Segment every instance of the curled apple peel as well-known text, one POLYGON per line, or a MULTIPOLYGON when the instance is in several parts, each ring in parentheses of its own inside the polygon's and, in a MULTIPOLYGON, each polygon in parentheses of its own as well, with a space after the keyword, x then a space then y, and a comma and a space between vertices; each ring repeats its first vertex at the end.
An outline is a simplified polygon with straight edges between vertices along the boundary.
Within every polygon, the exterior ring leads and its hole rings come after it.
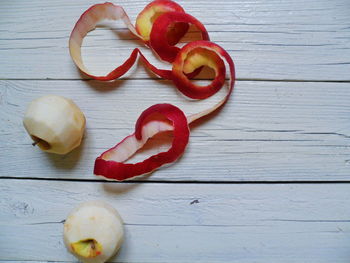
POLYGON ((139 54, 146 66, 148 68, 160 77, 170 79, 170 71, 158 69, 148 62, 139 49, 135 48, 125 62, 104 76, 97 76, 90 72, 84 65, 81 55, 81 47, 83 40, 87 33, 95 29, 96 25, 101 21, 105 19, 114 20, 122 20, 129 30, 137 37, 152 48, 155 53, 160 57, 166 61, 171 61, 176 55, 179 50, 175 45, 187 31, 189 26, 188 23, 193 23, 201 30, 203 39, 209 39, 208 33, 202 24, 193 17, 185 13, 181 7, 173 1, 165 0, 157 0, 150 3, 140 14, 137 19, 136 29, 132 24, 124 9, 120 6, 108 2, 101 4, 96 4, 92 6, 84 12, 76 23, 71 33, 69 40, 69 48, 71 57, 78 68, 85 74, 91 78, 103 81, 108 81, 116 79, 124 75, 134 64, 139 54), (163 15, 172 12, 171 19, 177 19, 172 26, 167 16, 163 18, 159 24, 154 25, 163 15), (158 38, 159 34, 165 34, 162 38, 162 42, 165 46, 159 44, 156 39, 152 39, 152 33, 154 38, 158 38), (166 55, 164 49, 170 50, 171 59, 166 55), (155 45, 155 49, 150 45, 151 41, 155 45))
MULTIPOLYGON (((136 19, 135 27, 137 31, 142 37, 142 38, 147 44, 150 39, 150 35, 153 27, 154 22, 156 21, 159 16, 168 12, 179 12, 183 13, 185 12, 183 8, 175 2, 167 0, 155 0, 148 4, 139 14, 136 19)), ((178 23, 172 27, 172 31, 168 34, 169 42, 174 44, 178 42, 181 38, 187 31, 189 27, 189 25, 185 23, 178 23)))
POLYGON ((209 35, 203 24, 195 18, 187 13, 177 4, 168 0, 155 0, 148 5, 139 15, 136 22, 136 30, 132 25, 124 10, 120 6, 116 6, 110 3, 100 4, 91 7, 79 19, 70 37, 70 50, 72 58, 80 70, 94 79, 106 81, 118 78, 127 72, 135 62, 139 55, 145 66, 158 76, 172 81, 180 92, 189 98, 199 100, 209 98, 220 90, 226 84, 226 65, 228 65, 230 79, 224 97, 210 108, 187 116, 176 106, 169 104, 156 104, 144 111, 140 116, 136 124, 135 133, 127 137, 111 149, 101 154, 95 161, 94 174, 108 179, 121 181, 151 172, 167 163, 173 162, 181 156, 185 149, 189 139, 189 124, 194 121, 213 112, 225 104, 233 90, 235 79, 235 70, 234 63, 230 56, 223 48, 209 40, 209 35), (163 60, 172 63, 172 70, 159 69, 152 65, 137 48, 133 50, 129 58, 121 65, 105 76, 96 76, 88 72, 82 62, 80 49, 82 40, 89 31, 93 29, 98 21, 105 18, 117 20, 122 19, 133 34, 142 40, 163 60), (126 163, 129 158, 145 145, 148 139, 162 131, 174 131, 174 138, 171 148, 166 152, 159 153, 139 163, 126 163), (181 48, 174 46, 188 30, 190 24, 195 25, 201 32, 202 40, 190 42, 181 48), (216 74, 210 85, 202 86, 194 84, 191 79, 199 73, 204 66, 211 68, 216 74), (168 121, 156 118, 151 121, 144 122, 152 113, 157 113, 166 117, 168 121))
POLYGON ((203 111, 187 116, 188 124, 207 115, 215 111, 226 103, 233 91, 235 80, 235 66, 232 59, 225 49, 215 43, 208 41, 201 40, 188 43, 179 52, 173 64, 173 68, 172 72, 173 78, 172 80, 180 92, 192 99, 204 99, 213 95, 223 87, 226 86, 226 93, 223 98, 211 107, 203 111), (189 80, 188 76, 188 72, 195 71, 203 66, 207 66, 211 68, 215 71, 215 77, 209 85, 205 86, 196 85, 189 80), (226 71, 225 62, 227 63, 229 70, 229 83, 225 86, 226 71))
POLYGON ((187 116, 178 108, 170 104, 157 104, 150 107, 141 114, 136 124, 135 133, 127 137, 122 141, 96 159, 94 170, 95 175, 102 176, 110 180, 116 180, 120 181, 133 178, 153 171, 168 163, 175 162, 183 153, 188 143, 189 137, 189 124, 194 121, 213 112, 224 104, 228 99, 233 90, 235 79, 235 70, 233 61, 227 52, 218 45, 207 41, 197 41, 185 45, 178 54, 173 64, 173 80, 179 90, 185 95, 191 98, 198 99, 206 98, 212 95, 220 89, 224 85, 226 73, 224 59, 228 65, 230 70, 230 80, 226 94, 222 99, 211 107, 203 111, 187 116), (174 137, 171 148, 166 152, 160 153, 136 164, 126 163, 127 160, 141 148, 146 143, 148 139, 163 131, 174 131, 174 137), (215 70, 216 76, 212 83, 207 86, 199 86, 190 82, 185 72, 190 73, 203 66, 207 66, 211 67, 215 70), (167 118, 172 121, 172 125, 159 119, 154 119, 148 123, 143 121, 154 113, 158 113, 162 114, 167 118), (215 86, 218 81, 221 85, 215 86))
POLYGON ((127 137, 121 142, 111 149, 105 152, 95 160, 94 174, 110 179, 121 181, 149 173, 168 163, 172 163, 182 155, 187 145, 189 138, 189 129, 186 117, 180 109, 170 104, 156 104, 145 110, 140 116, 136 123, 135 129, 135 133, 127 137), (135 164, 125 163, 132 155, 146 143, 148 139, 161 132, 173 130, 173 140, 171 148, 168 151, 159 153, 150 157, 143 161, 135 164), (166 118, 166 120, 152 119, 154 114, 160 114, 166 118))
POLYGON ((83 137, 85 126, 85 116, 76 104, 71 100, 61 96, 51 95, 47 95, 34 100, 30 103, 23 119, 23 123, 26 130, 34 142, 33 145, 37 145, 41 150, 52 153, 61 154, 65 154, 79 146, 83 137))
POLYGON ((174 46, 174 43, 169 43, 168 38, 168 33, 169 27, 173 24, 177 24, 181 23, 186 24, 192 24, 196 26, 200 30, 201 34, 203 40, 209 40, 209 36, 207 31, 202 23, 194 17, 186 13, 178 12, 168 12, 159 16, 154 22, 150 36, 150 45, 157 55, 163 60, 172 63, 179 52, 181 48, 174 46))
POLYGON ((85 263, 101 263, 106 261, 114 255, 119 249, 122 243, 124 234, 122 219, 118 213, 113 207, 102 201, 90 201, 82 204, 73 210, 67 218, 64 225, 64 231, 63 235, 65 244, 68 250, 81 261, 85 263))

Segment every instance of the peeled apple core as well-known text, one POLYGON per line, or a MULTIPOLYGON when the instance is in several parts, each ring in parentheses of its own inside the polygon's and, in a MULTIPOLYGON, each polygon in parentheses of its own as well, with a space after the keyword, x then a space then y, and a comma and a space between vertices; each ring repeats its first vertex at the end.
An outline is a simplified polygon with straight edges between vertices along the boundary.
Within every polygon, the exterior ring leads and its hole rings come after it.
POLYGON ((86 258, 92 258, 97 256, 101 254, 102 252, 102 246, 94 239, 85 239, 87 240, 82 240, 71 244, 72 250, 80 256, 86 258))
POLYGON ((194 17, 186 13, 181 6, 170 0, 155 0, 146 6, 137 18, 135 28, 122 7, 110 3, 98 4, 91 7, 81 15, 71 34, 69 42, 70 54, 77 67, 88 76, 94 79, 104 81, 114 80, 125 74, 134 64, 138 56, 150 71, 162 78, 170 80, 182 94, 191 99, 198 100, 206 99, 217 93, 222 87, 226 86, 226 92, 221 100, 205 110, 186 116, 182 110, 171 104, 159 103, 148 108, 141 114, 135 125, 135 133, 128 136, 113 147, 100 155, 95 161, 94 174, 112 180, 122 181, 152 172, 164 165, 175 161, 183 154, 189 139, 189 124, 211 113, 224 105, 228 100, 233 90, 235 79, 235 69, 233 60, 223 48, 209 40, 209 35, 203 24, 194 17), (94 29, 98 21, 105 19, 123 20, 128 29, 148 46, 162 60, 172 64, 172 70, 158 69, 149 62, 139 49, 134 49, 127 60, 105 76, 97 76, 88 71, 83 64, 81 56, 81 43, 88 32, 94 29), (171 148, 167 151, 152 156, 138 163, 127 163, 128 159, 144 146, 148 139, 164 131, 173 131, 173 140, 171 148), (186 33, 190 24, 194 25, 201 33, 202 40, 193 41, 180 48, 175 46, 186 33), (214 79, 207 85, 197 85, 190 80, 198 75, 204 67, 208 67, 215 72, 214 79), (156 119, 148 123, 144 120, 155 114, 163 115, 163 119, 156 119), (229 81, 226 85, 226 65, 229 69, 229 81), (168 121, 164 123, 164 116, 168 121))
POLYGON ((40 138, 33 135, 30 135, 33 141, 34 141, 33 146, 37 145, 39 148, 45 151, 45 150, 49 150, 51 147, 51 145, 46 141, 40 138))

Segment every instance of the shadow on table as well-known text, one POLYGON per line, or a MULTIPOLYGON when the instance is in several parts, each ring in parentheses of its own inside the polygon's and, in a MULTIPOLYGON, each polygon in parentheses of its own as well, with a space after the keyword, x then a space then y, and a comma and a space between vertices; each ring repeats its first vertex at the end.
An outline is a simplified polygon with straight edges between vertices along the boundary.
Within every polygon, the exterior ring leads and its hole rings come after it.
MULTIPOLYGON (((99 92, 104 93, 110 92, 121 86, 126 82, 129 80, 127 79, 115 79, 117 80, 110 81, 106 81, 90 80, 86 80, 86 83, 92 88, 99 92)), ((84 73, 80 72, 81 76, 83 76, 83 74, 84 73)))
POLYGON ((118 194, 123 194, 123 193, 131 191, 137 188, 142 183, 132 182, 127 182, 123 181, 125 182, 115 183, 103 183, 103 188, 107 193, 118 194))

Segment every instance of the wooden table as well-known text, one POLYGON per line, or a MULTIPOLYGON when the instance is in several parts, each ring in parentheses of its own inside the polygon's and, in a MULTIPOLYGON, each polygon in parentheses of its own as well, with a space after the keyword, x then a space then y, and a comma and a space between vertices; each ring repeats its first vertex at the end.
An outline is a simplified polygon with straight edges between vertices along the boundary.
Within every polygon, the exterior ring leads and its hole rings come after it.
MULTIPOLYGON (((196 17, 207 27, 212 40, 225 48, 235 61, 238 76, 233 96, 220 112, 192 126, 190 144, 183 157, 172 166, 157 171, 150 176, 126 183, 106 182, 92 175, 94 158, 133 131, 135 121, 141 112, 152 104, 163 102, 174 103, 189 113, 210 106, 210 101, 190 102, 183 98, 168 81, 159 80, 139 63, 123 78, 113 83, 103 83, 91 80, 80 74, 69 56, 68 39, 75 22, 85 9, 96 2, 92 0, 44 0, 21 1, 3 0, 0 7, 0 262, 58 261, 71 262, 76 260, 65 249, 62 239, 63 222, 70 210, 82 201, 103 199, 118 209, 125 222, 126 238, 120 252, 112 261, 119 262, 350 262, 350 2, 346 0, 299 0, 283 1, 257 0, 179 1, 186 11, 196 17), (47 154, 31 146, 31 142, 22 125, 24 111, 31 100, 45 94, 56 94, 71 98, 81 107, 87 118, 86 134, 82 147, 65 156, 47 154)), ((84 42, 83 55, 87 65, 93 72, 104 73, 123 62, 133 48, 142 45, 119 23, 92 31, 84 42)), ((133 22, 148 1, 123 1, 117 2, 124 7, 133 22)), ((154 65, 163 66, 148 49, 141 48, 154 65)), ((150 148, 138 155, 138 160, 152 152, 150 148)), ((166 147, 154 142, 157 149, 166 147)))

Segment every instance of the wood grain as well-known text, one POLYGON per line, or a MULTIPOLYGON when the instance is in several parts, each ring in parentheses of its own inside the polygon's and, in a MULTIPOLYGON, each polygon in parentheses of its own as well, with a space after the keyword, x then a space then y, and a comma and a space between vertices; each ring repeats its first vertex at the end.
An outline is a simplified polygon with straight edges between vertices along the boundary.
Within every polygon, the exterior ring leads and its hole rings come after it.
MULTIPOLYGON (((162 169, 136 182, 121 183, 99 182, 92 174, 94 158, 132 132, 136 119, 143 110, 152 104, 167 102, 175 104, 189 114, 207 108, 220 98, 221 94, 209 100, 197 102, 185 100, 169 82, 158 80, 140 64, 136 65, 120 80, 108 84, 84 79, 73 63, 68 53, 68 37, 77 19, 95 0, 44 0, 21 1, 1 0, 0 18, 0 263, 51 262, 77 262, 66 250, 62 240, 63 222, 70 210, 83 201, 98 199, 107 201, 118 209, 125 222, 126 240, 114 262, 276 262, 341 263, 349 262, 350 224, 350 176, 350 2, 346 0, 286 0, 220 0, 176 1, 207 26, 212 40, 227 49, 236 63, 238 81, 232 98, 221 111, 192 125, 190 143, 183 157, 171 167, 162 169), (87 118, 87 131, 82 146, 66 156, 46 154, 31 146, 31 142, 22 125, 24 111, 31 100, 45 94, 57 94, 71 98, 81 107, 87 118)), ((85 63, 95 74, 104 74, 123 62, 134 47, 140 47, 153 64, 163 68, 171 67, 161 62, 119 23, 103 23, 85 39, 82 50, 85 63)), ((168 133, 155 139, 131 161, 136 161, 168 147, 172 139, 168 133)), ((118 0, 133 20, 149 0, 132 1, 118 0)), ((193 28, 183 41, 191 41, 198 35, 193 28)))
MULTIPOLYGON (((349 180, 350 170, 350 121, 350 91, 348 83, 300 83, 278 82, 244 82, 238 82, 233 96, 230 101, 219 113, 193 126, 189 145, 183 157, 170 168, 164 168, 154 173, 148 180, 248 181, 290 181, 349 180)), ((188 112, 192 112, 209 107, 214 101, 191 102, 180 96, 170 84, 164 81, 146 80, 116 81, 108 87, 93 81, 1 81, 0 121, 4 124, 0 129, 0 163, 7 164, 0 166, 0 176, 48 178, 87 179, 98 179, 92 175, 94 159, 133 131, 136 119, 143 110, 153 104, 163 102, 173 103, 188 112), (65 156, 44 153, 31 146, 31 142, 22 125, 22 118, 27 105, 33 98, 50 93, 71 97, 81 107, 87 118, 87 131, 83 145, 77 150, 65 156)), ((138 155, 133 161, 137 161, 158 151, 168 149, 170 136, 151 141, 154 148, 150 147, 138 155)))
MULTIPOLYGON (((212 40, 227 49, 237 64, 237 77, 243 79, 253 79, 349 81, 350 59, 350 4, 348 0, 322 1, 311 0, 307 1, 295 0, 286 2, 282 1, 263 1, 259 0, 249 1, 219 1, 202 0, 198 1, 178 1, 186 11, 199 19, 207 28, 212 40)), ((2 14, 0 18, 0 59, 2 63, 0 79, 82 79, 69 56, 68 43, 69 35, 75 23, 84 10, 97 1, 93 0, 79 0, 74 2, 67 0, 55 0, 51 1, 35 0, 26 3, 7 0, 2 2, 2 14)), ((113 24, 114 31, 104 27, 90 33, 84 44, 83 53, 88 68, 97 73, 105 73, 122 63, 135 47, 140 47, 141 43, 131 36, 121 23, 113 24)), ((148 1, 131 1, 121 0, 116 2, 124 7, 133 21, 148 1)), ((151 77, 140 67, 124 76, 128 78, 147 78, 151 77)), ((155 65, 161 65, 150 51, 143 48, 147 56, 155 65)))
POLYGON ((347 262, 350 254, 348 247, 350 229, 349 212, 350 184, 338 185, 331 184, 325 185, 268 185, 260 184, 238 185, 216 184, 131 184, 58 182, 13 180, 2 180, 0 187, 0 249, 0 260, 21 260, 74 261, 74 258, 67 253, 62 242, 62 222, 71 209, 82 201, 97 199, 105 200, 117 208, 124 220, 126 232, 126 239, 119 254, 112 262, 266 262, 277 261, 281 258, 287 262, 347 262))

